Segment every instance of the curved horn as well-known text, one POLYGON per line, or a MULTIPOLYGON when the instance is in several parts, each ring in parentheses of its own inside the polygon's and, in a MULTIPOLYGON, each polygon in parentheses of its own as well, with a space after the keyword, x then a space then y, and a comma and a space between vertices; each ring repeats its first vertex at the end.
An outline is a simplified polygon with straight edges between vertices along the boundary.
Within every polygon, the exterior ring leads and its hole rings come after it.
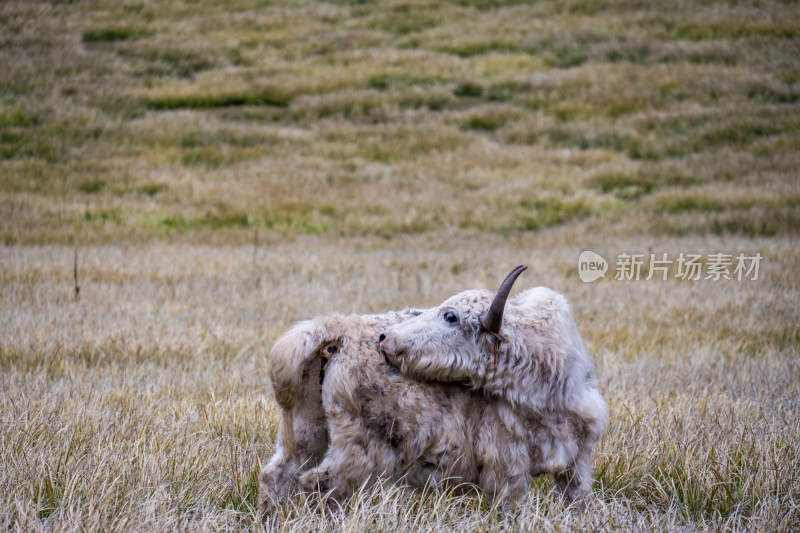
POLYGON ((520 264, 510 272, 502 283, 495 296, 489 309, 481 315, 479 319, 482 327, 488 332, 496 335, 500 330, 502 323, 505 304, 511 289, 518 276, 528 267, 520 264))

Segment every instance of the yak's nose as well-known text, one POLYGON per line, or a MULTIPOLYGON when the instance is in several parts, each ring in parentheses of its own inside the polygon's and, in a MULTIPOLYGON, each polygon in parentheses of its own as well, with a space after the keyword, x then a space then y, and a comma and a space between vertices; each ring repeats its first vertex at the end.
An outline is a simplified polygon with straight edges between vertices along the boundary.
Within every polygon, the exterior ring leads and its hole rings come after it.
POLYGON ((394 354, 396 351, 395 340, 391 333, 392 332, 386 332, 379 335, 379 346, 382 352, 387 353, 394 354))

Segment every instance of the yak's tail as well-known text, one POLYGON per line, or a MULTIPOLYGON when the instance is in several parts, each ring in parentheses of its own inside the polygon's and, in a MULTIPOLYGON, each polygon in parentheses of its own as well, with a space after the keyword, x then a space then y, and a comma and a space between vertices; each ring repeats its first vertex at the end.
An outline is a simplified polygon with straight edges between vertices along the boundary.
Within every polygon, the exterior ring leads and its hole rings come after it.
POLYGON ((315 358, 320 356, 320 352, 325 344, 341 339, 345 317, 338 315, 331 315, 311 320, 299 322, 277 340, 271 351, 269 361, 269 374, 276 400, 282 411, 281 430, 281 441, 287 458, 297 458, 296 443, 294 432, 294 412, 295 402, 304 394, 301 388, 304 368, 315 358))

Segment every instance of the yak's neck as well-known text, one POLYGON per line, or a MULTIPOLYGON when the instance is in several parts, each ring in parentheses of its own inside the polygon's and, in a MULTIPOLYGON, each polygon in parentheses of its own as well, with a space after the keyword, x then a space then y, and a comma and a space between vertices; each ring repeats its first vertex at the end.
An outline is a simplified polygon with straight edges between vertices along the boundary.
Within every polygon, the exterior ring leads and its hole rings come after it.
POLYGON ((523 409, 535 415, 541 415, 558 408, 565 384, 565 377, 561 371, 546 364, 529 354, 521 354, 509 346, 500 343, 496 352, 494 346, 490 347, 487 356, 489 363, 484 382, 481 388, 487 396, 502 399, 516 408, 523 409))

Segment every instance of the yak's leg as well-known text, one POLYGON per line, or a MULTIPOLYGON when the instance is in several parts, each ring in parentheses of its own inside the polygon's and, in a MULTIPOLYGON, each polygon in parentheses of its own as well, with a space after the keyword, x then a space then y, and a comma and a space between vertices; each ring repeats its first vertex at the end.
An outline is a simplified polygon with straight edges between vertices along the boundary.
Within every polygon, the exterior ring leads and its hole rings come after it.
POLYGON ((339 414, 333 413, 329 418, 329 426, 332 438, 329 448, 321 464, 300 476, 299 485, 304 492, 316 492, 329 495, 337 499, 346 498, 371 479, 391 470, 395 458, 391 451, 381 442, 377 442, 370 439, 360 419, 346 413, 339 414))
POLYGON ((484 423, 479 432, 476 444, 476 450, 479 472, 479 486, 496 501, 504 512, 512 512, 529 500, 527 485, 531 461, 526 440, 513 434, 498 416, 489 416, 484 418, 484 423))
POLYGON ((565 470, 554 474, 554 482, 556 487, 564 496, 566 501, 588 503, 592 494, 593 475, 592 462, 594 448, 599 438, 605 431, 608 419, 607 405, 596 389, 590 389, 585 395, 579 409, 574 413, 571 422, 572 431, 568 433, 574 439, 576 435, 578 440, 571 440, 577 451, 565 470))
MULTIPOLYGON (((577 502, 581 502, 587 498, 591 492, 591 485, 585 479, 587 476, 585 472, 581 472, 582 468, 572 468, 576 466, 574 465, 567 470, 554 475, 554 482, 557 489, 564 497, 568 503, 577 502)), ((587 475, 591 479, 591 472, 587 475)))
POLYGON ((568 502, 582 502, 590 495, 593 481, 592 468, 592 456, 593 442, 589 443, 583 442, 579 452, 572 463, 564 471, 554 474, 554 482, 555 486, 568 502))
POLYGON ((263 524, 269 517, 277 513, 281 503, 296 489, 299 466, 295 460, 284 456, 283 449, 280 449, 262 470, 260 476, 258 517, 263 524))
POLYGON ((358 487, 369 479, 372 468, 365 449, 358 446, 349 446, 344 449, 337 450, 332 447, 320 465, 302 474, 299 480, 299 487, 303 492, 316 493, 323 496, 327 495, 337 499, 342 499, 351 495, 358 487))

